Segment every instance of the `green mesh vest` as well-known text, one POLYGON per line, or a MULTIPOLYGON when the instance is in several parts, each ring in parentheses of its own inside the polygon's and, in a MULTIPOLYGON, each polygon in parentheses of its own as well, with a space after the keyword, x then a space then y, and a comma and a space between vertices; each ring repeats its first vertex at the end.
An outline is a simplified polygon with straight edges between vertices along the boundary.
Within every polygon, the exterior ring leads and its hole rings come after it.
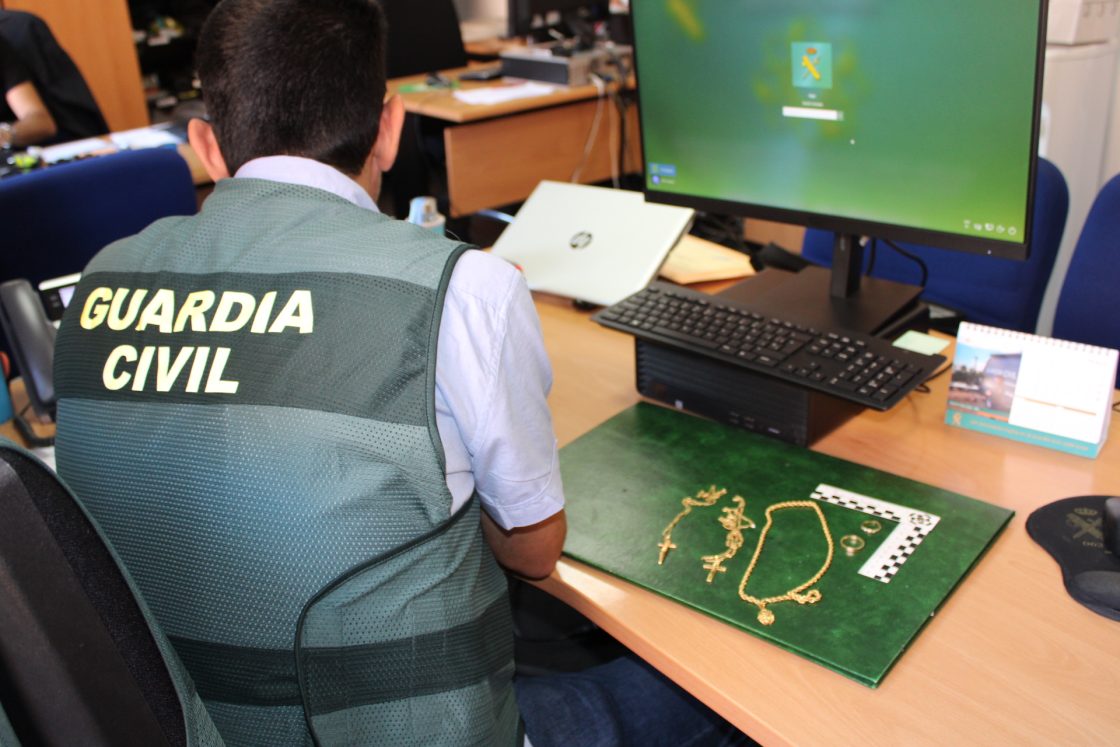
POLYGON ((222 736, 230 745, 322 745, 514 744, 520 726, 512 689, 512 633, 504 578, 482 537, 477 497, 452 516, 434 407, 435 353, 444 292, 463 247, 313 188, 242 179, 221 181, 198 217, 163 219, 139 235, 110 246, 89 264, 59 332, 55 365, 58 411, 57 459, 59 471, 108 536, 186 666, 222 736))

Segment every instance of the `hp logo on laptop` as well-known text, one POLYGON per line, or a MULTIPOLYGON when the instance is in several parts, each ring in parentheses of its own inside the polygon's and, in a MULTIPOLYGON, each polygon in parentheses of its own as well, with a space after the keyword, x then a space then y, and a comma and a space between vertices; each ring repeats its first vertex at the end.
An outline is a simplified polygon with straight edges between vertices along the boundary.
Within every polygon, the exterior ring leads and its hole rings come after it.
POLYGON ((575 250, 580 250, 584 249, 591 244, 593 237, 591 233, 586 231, 579 231, 569 241, 569 246, 575 250))

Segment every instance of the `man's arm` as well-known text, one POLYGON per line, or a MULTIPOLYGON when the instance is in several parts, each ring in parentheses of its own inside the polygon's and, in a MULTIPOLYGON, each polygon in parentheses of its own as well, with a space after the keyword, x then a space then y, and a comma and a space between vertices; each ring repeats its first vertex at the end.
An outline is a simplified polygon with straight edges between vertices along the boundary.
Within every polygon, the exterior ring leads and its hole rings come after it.
POLYGON ((562 510, 545 520, 533 525, 507 530, 501 528, 483 510, 482 515, 483 533, 500 565, 513 573, 533 579, 544 578, 550 574, 560 556, 566 534, 566 515, 562 510))
POLYGON ((41 142, 53 136, 57 131, 57 126, 34 86, 29 80, 7 90, 6 97, 8 105, 17 118, 6 135, 0 135, 0 137, 9 137, 9 143, 0 142, 0 146, 9 145, 13 147, 21 147, 41 142))
POLYGON ((447 411, 439 427, 449 461, 455 463, 449 479, 469 468, 470 482, 481 503, 483 534, 499 563, 511 572, 532 578, 543 578, 553 571, 567 533, 556 439, 547 402, 552 373, 533 300, 519 272, 501 259, 478 252, 467 252, 456 265, 445 301, 437 371, 437 417, 447 411), (444 434, 461 435, 461 440, 446 438, 444 434))

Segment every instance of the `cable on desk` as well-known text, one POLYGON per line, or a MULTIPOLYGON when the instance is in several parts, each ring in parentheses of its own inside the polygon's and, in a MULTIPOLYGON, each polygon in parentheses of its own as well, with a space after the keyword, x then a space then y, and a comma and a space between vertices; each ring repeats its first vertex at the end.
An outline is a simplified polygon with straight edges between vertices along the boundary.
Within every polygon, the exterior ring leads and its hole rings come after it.
POLYGON ((871 237, 868 243, 868 261, 866 273, 867 277, 872 275, 877 258, 878 243, 878 239, 874 237, 871 237))
MULTIPOLYGON (((628 132, 627 111, 630 104, 624 94, 624 87, 629 79, 631 71, 624 58, 620 55, 616 46, 612 43, 608 43, 604 47, 617 73, 616 81, 617 85, 611 96, 619 117, 619 125, 620 147, 616 155, 616 173, 620 175, 626 175, 626 156, 629 137, 628 132)), ((620 186, 619 182, 616 177, 615 185, 616 189, 620 186)))
POLYGON ((42 437, 36 434, 31 426, 26 419, 26 414, 31 407, 29 402, 13 418, 13 422, 21 437, 30 448, 38 448, 50 446, 54 444, 54 437, 42 437))
POLYGON ((916 255, 902 248, 892 241, 884 238, 884 242, 898 253, 914 262, 919 266, 921 273, 921 279, 919 287, 924 289, 927 284, 929 273, 928 268, 924 261, 916 255))
MULTIPOLYGON (((614 189, 621 189, 618 155, 618 129, 610 122, 611 118, 610 113, 608 113, 607 121, 608 137, 608 160, 610 164, 611 174, 611 182, 614 189)), ((613 106, 607 112, 612 112, 619 117, 619 108, 617 100, 617 95, 613 92, 609 92, 607 95, 613 106)))
POLYGON ((923 382, 914 388, 914 392, 926 393, 927 394, 931 392, 928 384, 946 373, 952 368, 952 362, 948 362, 946 365, 932 374, 923 382))
POLYGON ((583 170, 588 162, 600 127, 606 94, 606 85, 602 78, 592 72, 590 77, 598 92, 596 109, 581 160, 573 172, 570 181, 574 183, 578 183, 583 170))
POLYGON ((626 173, 626 154, 628 149, 629 133, 627 115, 629 104, 622 91, 617 90, 611 94, 619 120, 618 125, 618 131, 619 147, 615 154, 615 162, 614 167, 615 173, 619 175, 619 183, 626 173))

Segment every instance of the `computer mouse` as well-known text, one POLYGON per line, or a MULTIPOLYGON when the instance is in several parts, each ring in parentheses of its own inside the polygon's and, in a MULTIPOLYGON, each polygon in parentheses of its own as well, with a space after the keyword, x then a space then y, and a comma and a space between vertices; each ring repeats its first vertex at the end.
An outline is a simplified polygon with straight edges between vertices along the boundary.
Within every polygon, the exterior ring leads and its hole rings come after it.
POLYGON ((452 81, 448 78, 440 73, 436 72, 430 72, 426 78, 426 85, 433 88, 439 88, 452 87, 452 81))

